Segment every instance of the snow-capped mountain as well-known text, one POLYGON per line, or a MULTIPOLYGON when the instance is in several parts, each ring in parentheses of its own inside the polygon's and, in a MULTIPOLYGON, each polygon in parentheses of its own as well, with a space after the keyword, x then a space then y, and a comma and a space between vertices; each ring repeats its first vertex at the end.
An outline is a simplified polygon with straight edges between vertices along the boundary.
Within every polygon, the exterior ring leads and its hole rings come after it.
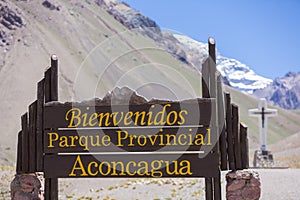
POLYGON ((284 77, 275 79, 272 84, 263 89, 254 91, 254 96, 261 98, 265 98, 274 105, 276 105, 286 109, 300 109, 300 84, 299 86, 300 78, 300 71, 299 73, 289 72, 284 77))
MULTIPOLYGON (((200 70, 204 61, 208 56, 208 47, 207 43, 202 43, 184 35, 168 31, 162 31, 156 22, 131 7, 125 3, 114 0, 96 0, 97 4, 109 13, 118 21, 129 29, 138 32, 144 36, 149 38, 160 47, 169 53, 174 57, 184 63, 200 70)), ((224 83, 240 91, 251 94, 255 91, 254 97, 264 97, 274 104, 287 109, 300 109, 299 103, 300 95, 298 95, 300 88, 296 85, 297 80, 293 82, 291 78, 277 79, 274 82, 270 79, 264 77, 257 74, 248 66, 235 59, 224 57, 218 51, 216 56, 217 62, 217 68, 222 75, 224 83), (293 85, 292 87, 288 87, 288 85, 293 85), (290 98, 286 98, 287 95, 290 98), (293 88, 292 90, 288 88, 293 88)))
MULTIPOLYGON (((138 11, 131 8, 127 4, 113 0, 98 0, 97 3, 122 24, 129 28, 139 32, 143 35, 153 40, 156 44, 164 49, 180 61, 197 68, 201 70, 202 64, 207 57, 208 45, 197 41, 187 36, 175 33, 161 31, 160 27, 155 22, 138 11)), ((269 84, 273 81, 258 75, 246 65, 234 59, 227 58, 217 53, 217 67, 223 77, 223 82, 241 91, 251 93, 255 90, 264 88, 269 84)))
MULTIPOLYGON (((229 58, 223 56, 217 51, 217 68, 223 76, 228 80, 230 85, 234 88, 248 93, 253 93, 254 90, 263 89, 268 85, 272 83, 272 80, 263 77, 257 74, 251 69, 246 65, 235 59, 229 58)), ((191 51, 194 51, 193 55, 197 55, 206 54, 205 57, 207 57, 207 52, 208 45, 204 43, 195 40, 187 36, 176 34, 173 36, 182 44, 191 51)))

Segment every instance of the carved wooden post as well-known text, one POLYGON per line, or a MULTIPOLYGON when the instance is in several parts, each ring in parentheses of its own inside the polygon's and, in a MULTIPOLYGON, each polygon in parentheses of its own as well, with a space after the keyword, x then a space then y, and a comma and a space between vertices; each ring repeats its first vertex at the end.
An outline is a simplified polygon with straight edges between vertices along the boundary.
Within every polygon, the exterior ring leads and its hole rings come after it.
MULTIPOLYGON (((215 41, 212 37, 208 39, 209 52, 209 56, 202 66, 202 97, 205 98, 217 98, 218 93, 217 92, 217 81, 216 60, 215 45, 215 41)), ((219 172, 218 177, 212 178, 205 178, 205 182, 206 198, 208 200, 217 200, 221 199, 221 191, 220 174, 219 172)), ((212 132, 219 136, 218 112, 218 108, 215 104, 214 106, 215 106, 212 111, 211 128, 212 132)), ((219 143, 217 143, 213 149, 214 152, 219 152, 219 143)))
MULTIPOLYGON (((58 101, 58 62, 57 57, 56 55, 52 55, 51 60, 51 66, 45 73, 45 103, 52 101, 58 101)), ((56 178, 45 178, 45 200, 58 200, 58 179, 56 178)))
POLYGON ((230 170, 235 171, 236 169, 234 151, 234 147, 233 143, 234 143, 233 139, 232 122, 232 111, 231 102, 231 98, 229 93, 225 93, 226 114, 226 123, 227 141, 227 152, 228 156, 229 168, 230 170))

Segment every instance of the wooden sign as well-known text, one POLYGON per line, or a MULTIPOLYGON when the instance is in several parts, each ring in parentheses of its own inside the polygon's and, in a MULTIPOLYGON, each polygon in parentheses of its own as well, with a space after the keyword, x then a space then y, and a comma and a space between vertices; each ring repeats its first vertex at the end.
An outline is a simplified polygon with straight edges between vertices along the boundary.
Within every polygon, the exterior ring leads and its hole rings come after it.
POLYGON ((221 200, 221 185, 220 170, 229 170, 245 169, 249 167, 248 143, 246 126, 238 123, 238 107, 231 104, 230 94, 226 94, 224 107, 221 75, 216 73, 215 42, 211 37, 208 41, 209 45, 209 56, 204 63, 202 69, 202 98, 178 102, 173 102, 158 100, 147 102, 144 98, 137 95, 123 98, 118 98, 116 102, 111 101, 113 96, 109 95, 100 100, 94 100, 78 103, 74 102, 58 103, 58 60, 54 54, 51 58, 51 67, 47 69, 43 79, 38 83, 37 92, 37 99, 29 107, 29 111, 22 116, 22 130, 18 133, 17 174, 40 172, 44 172, 45 180, 45 200, 58 200, 58 178, 116 177, 205 177, 205 199, 210 200, 221 200))
POLYGON ((182 102, 172 102, 158 101, 133 105, 101 105, 101 101, 85 103, 66 103, 62 104, 57 102, 46 104, 44 110, 44 155, 45 176, 53 178, 60 177, 154 177, 193 177, 218 176, 218 154, 209 152, 219 140, 216 133, 211 131, 211 109, 215 99, 196 99, 182 102), (199 154, 207 155, 200 159, 199 154))

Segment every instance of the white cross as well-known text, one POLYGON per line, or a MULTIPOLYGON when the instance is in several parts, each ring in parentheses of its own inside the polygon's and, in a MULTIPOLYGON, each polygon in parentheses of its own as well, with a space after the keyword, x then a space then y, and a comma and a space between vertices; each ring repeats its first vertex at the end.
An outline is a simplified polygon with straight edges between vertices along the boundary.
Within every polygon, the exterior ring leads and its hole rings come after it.
POLYGON ((266 150, 267 133, 268 123, 268 117, 278 116, 277 115, 277 110, 275 109, 268 109, 267 106, 266 99, 262 98, 259 101, 258 108, 254 109, 249 109, 248 114, 249 112, 249 116, 261 117, 259 119, 260 141, 260 147, 262 152, 265 152, 266 150))

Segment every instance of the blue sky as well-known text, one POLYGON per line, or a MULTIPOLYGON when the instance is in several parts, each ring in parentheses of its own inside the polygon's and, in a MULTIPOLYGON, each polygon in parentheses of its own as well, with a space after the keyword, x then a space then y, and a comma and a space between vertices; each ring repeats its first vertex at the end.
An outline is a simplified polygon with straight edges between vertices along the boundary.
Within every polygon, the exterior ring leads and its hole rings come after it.
POLYGON ((164 29, 171 29, 182 33, 202 42, 206 42, 209 36, 213 36, 217 42, 217 47, 220 53, 225 56, 237 59, 251 67, 256 73, 272 79, 283 76, 289 71, 300 72, 300 1, 296 0, 288 0, 284 1, 268 0, 235 1, 231 0, 184 0, 186 1, 174 0, 170 1, 164 0, 123 0, 132 7, 140 11, 145 15, 156 21, 159 26, 164 29))

